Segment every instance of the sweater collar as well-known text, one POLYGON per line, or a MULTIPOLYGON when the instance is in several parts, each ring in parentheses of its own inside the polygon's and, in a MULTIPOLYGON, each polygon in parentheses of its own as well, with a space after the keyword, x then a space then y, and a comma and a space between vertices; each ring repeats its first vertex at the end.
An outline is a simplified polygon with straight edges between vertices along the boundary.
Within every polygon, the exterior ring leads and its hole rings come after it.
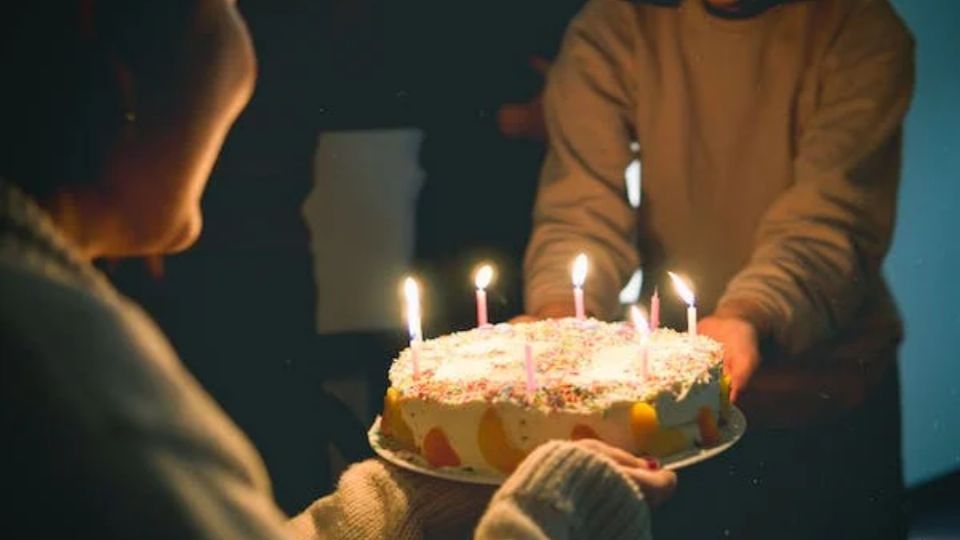
POLYGON ((19 266, 25 266, 48 277, 114 295, 115 291, 105 276, 90 263, 81 257, 79 249, 54 223, 49 214, 15 184, 0 177, 0 261, 19 266))
MULTIPOLYGON (((712 15, 724 19, 745 19, 755 17, 778 5, 783 4, 810 0, 742 0, 736 3, 729 8, 720 8, 715 6, 706 0, 686 0, 689 1, 698 1, 702 3, 705 10, 712 15)), ((633 0, 637 3, 645 4, 662 7, 679 7, 684 0, 633 0)))

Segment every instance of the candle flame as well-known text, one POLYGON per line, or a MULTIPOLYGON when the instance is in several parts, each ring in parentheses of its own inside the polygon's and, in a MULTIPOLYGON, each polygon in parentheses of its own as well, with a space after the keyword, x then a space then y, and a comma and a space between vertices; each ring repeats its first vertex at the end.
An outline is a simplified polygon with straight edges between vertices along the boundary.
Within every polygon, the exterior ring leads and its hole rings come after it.
POLYGON ((572 272, 572 282, 575 287, 582 287, 586 278, 588 267, 588 260, 586 254, 580 253, 575 259, 572 272))
POLYGON ((672 280, 678 294, 689 306, 693 306, 695 303, 695 296, 691 287, 687 284, 685 280, 678 275, 672 272, 668 272, 668 273, 672 280))
POLYGON ((475 277, 474 279, 476 288, 482 290, 487 288, 491 282, 494 276, 494 271, 492 266, 488 264, 483 264, 475 273, 475 277))
POLYGON ((419 286, 416 280, 412 277, 407 277, 404 281, 404 294, 406 302, 406 316, 411 339, 422 339, 421 330, 420 295, 419 286))
POLYGON ((630 315, 636 332, 646 336, 649 333, 650 325, 642 309, 635 305, 630 306, 630 315))

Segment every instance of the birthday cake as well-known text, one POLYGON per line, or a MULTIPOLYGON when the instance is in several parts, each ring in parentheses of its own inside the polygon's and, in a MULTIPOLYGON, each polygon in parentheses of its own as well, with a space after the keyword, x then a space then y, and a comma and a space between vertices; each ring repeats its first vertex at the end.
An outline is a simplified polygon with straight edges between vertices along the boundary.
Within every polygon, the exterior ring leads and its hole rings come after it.
POLYGON ((715 445, 719 439, 719 425, 729 410, 728 387, 722 372, 722 346, 711 338, 661 329, 641 336, 631 324, 569 318, 517 324, 501 324, 455 333, 417 343, 417 351, 407 348, 393 361, 380 427, 382 435, 419 454, 433 467, 460 467, 486 473, 507 474, 535 447, 551 439, 596 438, 639 455, 668 456, 690 449, 715 445))

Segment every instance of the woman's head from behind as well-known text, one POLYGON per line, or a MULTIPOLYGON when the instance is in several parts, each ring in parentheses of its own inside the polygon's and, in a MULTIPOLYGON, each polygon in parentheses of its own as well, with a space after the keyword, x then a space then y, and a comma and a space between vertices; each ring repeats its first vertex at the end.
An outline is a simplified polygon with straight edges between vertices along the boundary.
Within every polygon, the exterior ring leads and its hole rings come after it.
POLYGON ((69 0, 55 3, 17 2, 17 7, 3 8, 0 106, 0 174, 34 196, 89 257, 164 253, 184 249, 198 237, 201 221, 199 206, 202 191, 229 127, 249 99, 255 76, 255 62, 249 37, 232 0, 69 0))

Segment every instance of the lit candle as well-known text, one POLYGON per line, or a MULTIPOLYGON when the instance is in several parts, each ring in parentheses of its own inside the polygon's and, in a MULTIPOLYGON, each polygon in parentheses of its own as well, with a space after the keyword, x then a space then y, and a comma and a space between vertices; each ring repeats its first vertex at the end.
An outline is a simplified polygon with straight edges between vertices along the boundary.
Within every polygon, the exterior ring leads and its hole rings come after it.
POLYGON ((660 298, 658 292, 658 288, 656 288, 651 298, 651 312, 650 327, 651 331, 659 328, 660 320, 660 298))
POLYGON ((635 305, 632 305, 630 309, 631 320, 638 339, 646 338, 650 334, 649 324, 643 313, 642 309, 635 305))
POLYGON ((583 291, 583 286, 586 278, 588 266, 587 256, 581 252, 575 259, 572 271, 572 280, 574 288, 575 311, 577 319, 581 320, 585 319, 585 313, 583 291))
POLYGON ((476 271, 474 279, 476 288, 476 295, 477 323, 478 327, 489 326, 488 318, 486 287, 492 282, 493 275, 493 270, 492 266, 485 264, 476 271))
POLYGON ((673 272, 668 272, 673 282, 678 294, 688 306, 687 312, 688 324, 688 333, 693 336, 697 335, 697 316, 695 304, 695 297, 691 288, 683 279, 673 272))
POLYGON ((537 384, 535 376, 535 369, 533 359, 532 345, 529 343, 525 343, 524 346, 526 382, 527 395, 531 395, 537 390, 537 384))
POLYGON ((649 324, 641 309, 634 305, 630 308, 632 322, 640 344, 639 356, 640 370, 641 378, 646 379, 648 375, 648 350, 649 324))
POLYGON ((406 302, 406 316, 410 338, 413 378, 419 378, 419 345, 422 340, 421 314, 419 286, 415 279, 411 277, 406 277, 404 284, 404 294, 406 302))

